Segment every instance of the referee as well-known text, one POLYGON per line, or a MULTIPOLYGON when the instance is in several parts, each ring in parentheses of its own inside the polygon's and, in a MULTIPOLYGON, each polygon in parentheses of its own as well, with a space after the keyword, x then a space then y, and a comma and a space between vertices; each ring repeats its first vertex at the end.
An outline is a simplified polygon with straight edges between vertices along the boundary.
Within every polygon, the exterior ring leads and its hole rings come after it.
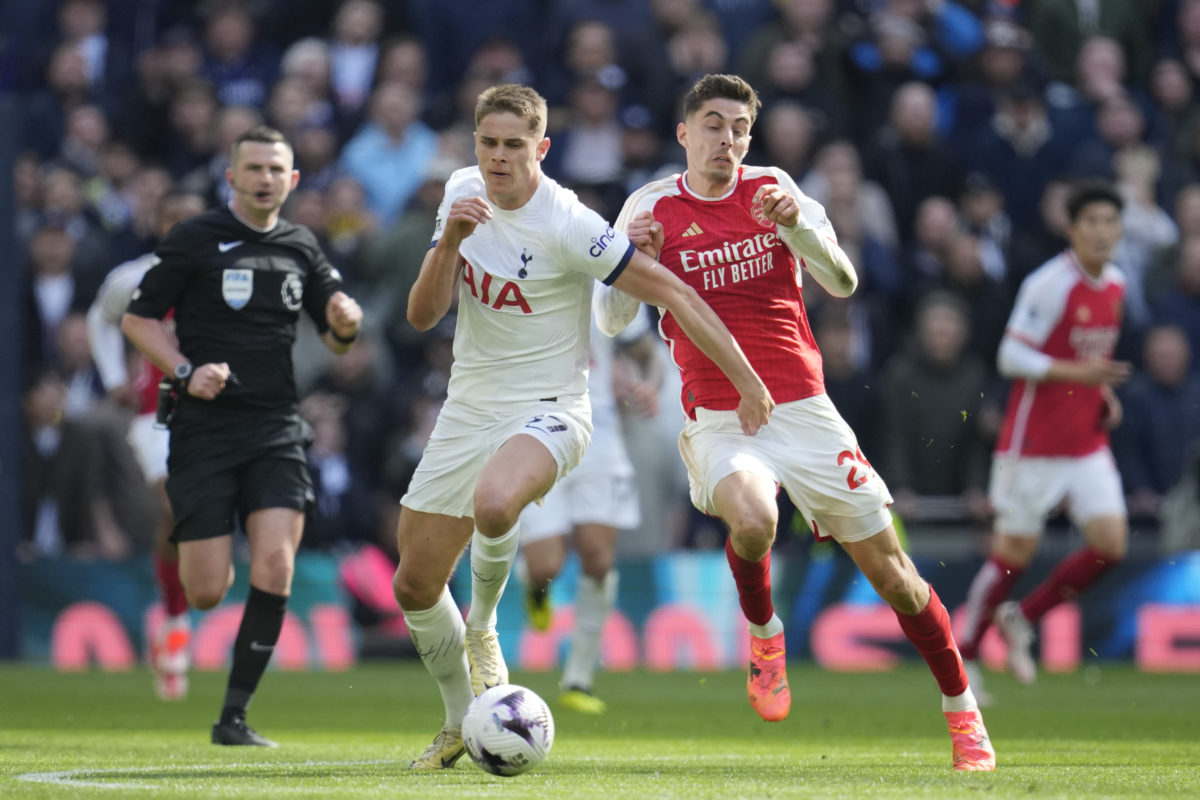
POLYGON ((281 630, 305 516, 314 496, 304 451, 311 441, 311 429, 299 418, 291 352, 301 309, 313 319, 327 348, 338 354, 347 351, 357 336, 362 318, 361 307, 341 290, 341 277, 326 259, 310 229, 280 219, 280 209, 300 176, 293 166, 293 150, 280 131, 258 125, 235 140, 226 179, 233 192, 232 202, 176 225, 157 248, 158 263, 148 271, 122 320, 122 330, 143 354, 174 380, 167 491, 176 518, 171 539, 178 544, 180 574, 190 605, 206 611, 221 603, 233 581, 232 536, 239 518, 251 544, 250 590, 237 636, 223 709, 211 732, 213 744, 276 746, 245 723, 246 708, 267 666, 281 630), (174 335, 162 319, 174 309, 174 335))

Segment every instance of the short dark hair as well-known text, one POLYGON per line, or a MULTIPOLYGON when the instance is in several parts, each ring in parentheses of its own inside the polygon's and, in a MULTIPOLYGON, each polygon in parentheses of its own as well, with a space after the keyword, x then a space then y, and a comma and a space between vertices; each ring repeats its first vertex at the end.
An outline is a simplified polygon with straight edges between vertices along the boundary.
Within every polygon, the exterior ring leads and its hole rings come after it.
POLYGON ((231 160, 236 160, 236 153, 241 144, 245 142, 250 142, 271 144, 282 143, 290 150, 294 149, 283 133, 276 129, 264 124, 260 124, 252 127, 237 137, 232 146, 231 160))
POLYGON ((750 84, 738 75, 724 74, 707 74, 696 81, 684 97, 683 111, 685 118, 696 112, 706 101, 716 98, 729 99, 746 104, 749 110, 752 125, 762 104, 756 92, 750 84))
POLYGON ((1111 205, 1120 213, 1123 209, 1124 201, 1112 183, 1102 180, 1089 179, 1076 182, 1071 189, 1066 202, 1067 212, 1071 223, 1075 223, 1085 207, 1095 203, 1107 203, 1111 205))

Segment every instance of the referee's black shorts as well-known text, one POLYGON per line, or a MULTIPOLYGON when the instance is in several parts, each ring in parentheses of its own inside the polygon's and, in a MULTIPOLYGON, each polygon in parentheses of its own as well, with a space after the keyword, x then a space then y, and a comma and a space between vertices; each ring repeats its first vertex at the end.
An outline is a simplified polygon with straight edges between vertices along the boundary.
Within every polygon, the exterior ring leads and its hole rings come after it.
POLYGON ((265 508, 287 508, 309 513, 315 497, 305 451, 311 442, 311 428, 296 415, 273 415, 250 424, 244 419, 234 419, 215 429, 211 424, 193 425, 172 425, 166 488, 175 520, 171 540, 177 542, 207 539, 234 533, 238 519, 244 524, 250 513, 265 508))

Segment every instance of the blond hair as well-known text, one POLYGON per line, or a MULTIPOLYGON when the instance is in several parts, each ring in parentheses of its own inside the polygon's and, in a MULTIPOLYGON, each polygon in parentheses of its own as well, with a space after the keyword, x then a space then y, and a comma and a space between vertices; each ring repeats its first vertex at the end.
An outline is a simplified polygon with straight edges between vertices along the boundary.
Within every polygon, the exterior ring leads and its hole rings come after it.
POLYGON ((484 90, 479 96, 475 110, 475 124, 477 128, 488 115, 495 113, 510 113, 528 122, 530 131, 541 136, 545 131, 548 113, 546 101, 537 91, 529 87, 517 84, 500 84, 484 90))

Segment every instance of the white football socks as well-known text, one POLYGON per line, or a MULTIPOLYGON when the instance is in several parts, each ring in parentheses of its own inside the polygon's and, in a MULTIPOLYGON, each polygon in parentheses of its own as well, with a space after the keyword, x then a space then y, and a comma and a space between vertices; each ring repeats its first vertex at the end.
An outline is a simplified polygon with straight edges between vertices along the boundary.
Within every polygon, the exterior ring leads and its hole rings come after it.
POLYGON ((470 565, 472 573, 472 599, 466 622, 467 626, 475 630, 494 628, 496 624, 496 609, 505 587, 519 548, 519 526, 515 525, 500 537, 488 538, 476 530, 472 539, 470 554, 470 565))
POLYGON ((590 691, 593 687, 594 675, 598 662, 604 625, 614 606, 619 578, 617 571, 613 569, 600 581, 585 575, 580 575, 575 606, 575 615, 570 649, 565 665, 561 684, 563 688, 576 687, 590 691))
POLYGON ((427 610, 403 611, 411 637, 426 668, 436 680, 444 702, 447 725, 461 727, 461 721, 474 694, 470 684, 469 667, 464 643, 465 627, 461 613, 453 599, 447 586, 436 604, 427 610))
POLYGON ((777 614, 773 614, 770 620, 765 625, 757 625, 753 623, 748 623, 749 631, 752 636, 762 639, 768 639, 784 631, 783 623, 777 614))
POLYGON ((965 692, 959 695, 954 697, 942 695, 942 708, 943 712, 954 712, 974 710, 978 708, 978 703, 969 685, 965 692))

